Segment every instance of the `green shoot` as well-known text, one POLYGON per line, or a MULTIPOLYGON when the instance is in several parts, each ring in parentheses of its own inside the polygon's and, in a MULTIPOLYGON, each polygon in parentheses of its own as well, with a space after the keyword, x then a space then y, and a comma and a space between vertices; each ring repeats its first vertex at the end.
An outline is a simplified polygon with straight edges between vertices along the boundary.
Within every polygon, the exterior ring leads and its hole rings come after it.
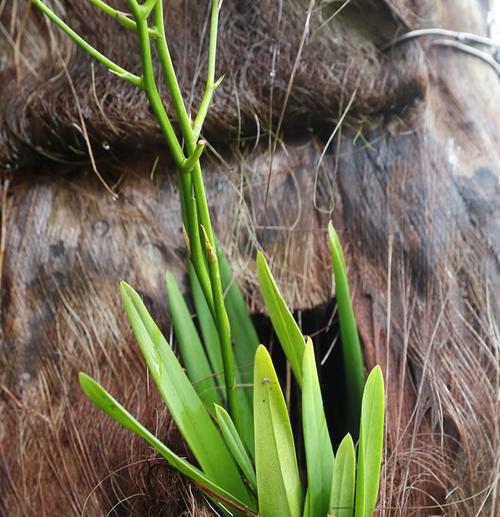
POLYGON ((283 298, 274 279, 263 254, 259 252, 257 255, 257 272, 260 289, 275 331, 298 383, 302 385, 302 362, 305 346, 305 341, 301 331, 294 319, 283 298))
POLYGON ((343 251, 337 234, 331 222, 328 227, 329 240, 335 283, 343 357, 347 388, 350 428, 354 436, 358 437, 358 427, 362 396, 365 380, 363 357, 356 322, 352 305, 343 251))
POLYGON ((303 493, 299 475, 293 435, 286 405, 269 353, 262 345, 256 351, 254 374, 254 411, 255 433, 255 453, 257 484, 260 517, 301 517, 303 508, 303 493))
POLYGON ((314 516, 323 516, 327 514, 329 506, 334 460, 334 456, 325 415, 312 341, 308 337, 303 359, 302 410, 302 416, 307 469, 309 515, 314 516))
POLYGON ((201 333, 207 354, 210 361, 212 371, 216 374, 218 384, 223 384, 223 370, 223 364, 219 337, 212 313, 209 307, 200 285, 197 275, 191 262, 188 262, 188 275, 190 282, 191 292, 196 312, 201 333))
POLYGON ((186 303, 178 285, 175 279, 171 273, 167 273, 166 277, 167 295, 172 323, 184 364, 191 382, 195 387, 198 394, 209 411, 213 413, 213 404, 221 402, 219 397, 214 375, 186 303))
POLYGON ((234 497, 233 493, 226 490, 214 482, 201 471, 186 461, 175 454, 143 426, 129 413, 103 388, 94 380, 85 374, 80 372, 79 377, 80 385, 87 396, 94 404, 112 418, 129 430, 142 438, 146 441, 166 459, 169 464, 187 477, 194 481, 201 489, 206 491, 209 495, 218 497, 220 501, 227 503, 234 508, 241 510, 247 515, 255 515, 255 509, 254 505, 248 506, 243 502, 234 497))
POLYGON ((370 374, 367 380, 362 401, 360 431, 358 454, 358 467, 356 484, 355 517, 362 517, 371 516, 375 510, 378 494, 383 446, 384 424, 384 381, 380 367, 376 366, 370 374))
MULTIPOLYGON (((89 2, 96 6, 102 11, 111 17, 115 19, 122 25, 127 28, 131 30, 137 30, 136 23, 131 19, 127 13, 124 13, 115 9, 101 0, 89 0, 89 2)), ((155 39, 160 37, 160 33, 153 29, 149 29, 149 36, 155 39)))
POLYGON ((205 249, 211 285, 215 311, 215 319, 220 342, 224 371, 226 394, 231 414, 235 420, 237 428, 241 429, 241 422, 239 419, 239 408, 236 395, 236 374, 234 356, 231 343, 230 326, 225 306, 217 254, 215 249, 212 245, 203 226, 201 227, 205 238, 205 249))
POLYGON ((332 478, 331 495, 328 514, 338 517, 352 517, 354 509, 355 479, 356 479, 356 461, 354 444, 351 435, 347 434, 340 444, 335 458, 332 478))
POLYGON ((250 500, 246 489, 239 475, 237 467, 209 414, 178 361, 172 349, 149 314, 138 294, 123 281, 121 287, 122 300, 129 320, 152 377, 173 418, 204 473, 216 483, 239 499, 249 504, 250 500))

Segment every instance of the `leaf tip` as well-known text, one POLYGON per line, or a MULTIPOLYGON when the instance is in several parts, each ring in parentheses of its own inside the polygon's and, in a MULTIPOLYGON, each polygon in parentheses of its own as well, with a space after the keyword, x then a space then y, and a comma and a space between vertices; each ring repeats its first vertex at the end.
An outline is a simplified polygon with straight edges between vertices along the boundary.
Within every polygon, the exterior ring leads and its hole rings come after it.
POLYGON ((167 271, 165 275, 165 276, 167 287, 168 290, 175 282, 176 281, 174 275, 169 271, 167 271))
POLYGON ((266 264, 265 256, 261 250, 260 250, 258 251, 257 252, 256 258, 257 270, 258 270, 265 266, 266 264))
POLYGON ((87 374, 83 372, 79 372, 78 376, 80 384, 84 383, 91 378, 87 375, 87 374))
POLYGON ((384 385, 384 381, 382 369, 381 369, 380 365, 376 365, 371 371, 366 382, 375 383, 381 383, 382 387, 384 385))
POLYGON ((91 377, 87 374, 83 372, 79 372, 78 379, 79 377, 79 383, 82 389, 87 397, 92 400, 94 394, 98 385, 96 381, 91 377))
POLYGON ((120 292, 122 296, 123 297, 128 296, 126 297, 130 296, 131 293, 135 291, 133 289, 126 281, 122 280, 121 282, 120 280, 120 292))
POLYGON ((266 348, 263 344, 259 344, 259 345, 257 348, 255 356, 255 359, 263 357, 269 354, 266 348))

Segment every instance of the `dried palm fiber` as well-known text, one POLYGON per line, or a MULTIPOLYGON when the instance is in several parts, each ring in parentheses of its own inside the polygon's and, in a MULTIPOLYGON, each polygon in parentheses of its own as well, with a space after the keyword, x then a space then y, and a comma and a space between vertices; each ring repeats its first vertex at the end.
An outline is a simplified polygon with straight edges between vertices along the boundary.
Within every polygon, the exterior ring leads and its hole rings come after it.
MULTIPOLYGON (((378 49, 396 34, 417 27, 436 26, 485 34, 486 10, 479 0, 458 0, 452 3, 353 1, 335 18, 322 26, 338 5, 316 3, 304 48, 300 49, 308 2, 226 1, 222 12, 219 69, 226 76, 208 120, 206 135, 215 150, 206 168, 207 189, 217 231, 256 312, 261 309, 253 273, 256 245, 265 247, 289 302, 298 310, 322 305, 331 295, 324 231, 329 208, 346 246, 355 304, 369 364, 382 363, 388 384, 387 450, 379 515, 496 515, 496 477, 499 463, 498 416, 494 398, 498 390, 499 198, 499 84, 485 64, 418 39, 383 53, 378 49), (282 139, 276 147, 267 209, 263 203, 270 163, 268 136, 276 130, 285 101, 282 139), (354 92, 355 98, 340 131, 320 161, 326 140, 354 92)), ((0 438, 0 515, 173 515, 208 512, 194 488, 179 480, 150 450, 90 407, 76 385, 76 371, 85 368, 163 438, 182 452, 183 446, 145 374, 118 302, 117 283, 123 277, 139 288, 168 335, 162 277, 166 268, 183 277, 183 254, 175 176, 143 96, 94 64, 22 1, 0 1, 1 30, 0 49, 0 163, 10 188, 2 206, 3 237, 0 438), (120 195, 114 202, 92 173, 82 132, 82 118, 101 173, 120 195)), ((170 2, 168 25, 183 90, 197 107, 204 76, 203 36, 207 13, 190 2, 170 2)), ((82 1, 52 2, 68 21, 121 64, 135 70, 134 39, 82 1)))

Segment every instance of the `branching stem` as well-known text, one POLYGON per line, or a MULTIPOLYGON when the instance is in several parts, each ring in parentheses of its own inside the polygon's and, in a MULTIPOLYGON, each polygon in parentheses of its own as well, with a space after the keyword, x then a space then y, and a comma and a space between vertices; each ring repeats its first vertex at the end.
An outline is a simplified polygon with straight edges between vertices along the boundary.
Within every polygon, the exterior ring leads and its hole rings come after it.
POLYGON ((40 0, 32 0, 33 4, 37 7, 57 26, 90 55, 103 64, 112 72, 137 87, 142 88, 143 86, 141 77, 131 73, 126 70, 108 58, 96 49, 80 36, 62 20, 48 7, 40 0))
MULTIPOLYGON (((166 37, 162 2, 158 2, 155 7, 155 18, 156 30, 160 33, 160 37, 155 42, 166 83, 172 99, 172 103, 183 135, 188 153, 193 156, 200 131, 193 128, 184 103, 170 54, 166 37)), ((205 229, 212 246, 216 246, 202 177, 201 167, 198 159, 192 169, 192 186, 194 190, 198 219, 205 229)), ((204 262, 198 257, 201 252, 201 240, 193 239, 193 232, 187 220, 194 266, 206 298, 213 312, 213 305, 210 284, 204 262)), ((219 0, 213 0, 211 19, 207 91, 215 75, 215 62, 216 52, 219 0)), ((189 206, 190 201, 186 198, 191 196, 191 189, 187 187, 182 189, 182 195, 185 200, 185 207, 189 206)), ((204 98, 207 111, 215 88, 213 85, 209 95, 205 94, 204 98)), ((203 117, 202 124, 206 115, 206 111, 203 117)))
POLYGON ((167 114, 156 85, 149 37, 148 32, 147 20, 142 16, 142 10, 137 11, 133 6, 137 3, 133 0, 129 0, 129 4, 136 20, 143 71, 143 86, 154 113, 163 132, 170 150, 178 168, 181 168, 185 160, 184 153, 167 114))
POLYGON ((137 0, 127 0, 132 17, 115 9, 102 0, 90 0, 91 3, 126 27, 137 32, 142 66, 142 77, 132 74, 103 55, 76 33, 40 0, 31 0, 41 11, 90 55, 105 65, 114 73, 125 79, 145 92, 180 174, 179 180, 182 213, 187 233, 186 237, 190 258, 217 326, 224 360, 224 374, 230 412, 238 427, 239 421, 236 387, 235 362, 232 346, 229 321, 225 305, 213 231, 203 182, 200 158, 206 145, 205 141, 198 141, 214 92, 222 79, 215 81, 216 50, 220 0, 212 0, 208 57, 208 67, 206 87, 197 115, 193 124, 187 112, 169 51, 166 37, 163 10, 163 0, 146 0, 141 3, 137 0), (157 87, 150 40, 154 40, 167 88, 169 92, 185 145, 185 152, 173 127, 157 87), (147 21, 153 12, 155 27, 150 27, 147 21))
MULTIPOLYGON (((106 14, 113 18, 117 21, 123 26, 127 28, 135 31, 137 28, 136 23, 130 18, 128 14, 120 11, 112 7, 108 4, 101 0, 90 0, 88 1, 97 7, 106 14)), ((149 28, 148 30, 149 36, 156 40, 159 36, 159 32, 152 28, 149 28)))
POLYGON ((217 41, 218 27, 219 11, 222 1, 223 0, 212 0, 212 4, 209 45, 208 58, 207 81, 204 95, 201 102, 198 113, 193 124, 195 139, 199 138, 200 134, 212 100, 213 94, 222 81, 223 77, 222 77, 215 81, 215 71, 216 59, 217 41))
POLYGON ((202 154, 206 145, 206 141, 200 140, 197 144, 193 152, 190 157, 186 159, 182 168, 181 172, 185 174, 186 173, 190 173, 199 161, 202 154))
MULTIPOLYGON (((196 145, 189 116, 186 109, 170 54, 165 31, 162 1, 156 3, 154 11, 154 21, 160 37, 155 42, 156 48, 165 80, 185 143, 188 154, 192 156, 195 151, 196 145)), ((184 208, 184 219, 190 239, 190 256, 201 286, 208 304, 215 318, 210 281, 204 257, 199 231, 196 205, 193 201, 192 171, 198 164, 199 157, 190 167, 189 171, 183 173, 180 182, 180 190, 184 208)))

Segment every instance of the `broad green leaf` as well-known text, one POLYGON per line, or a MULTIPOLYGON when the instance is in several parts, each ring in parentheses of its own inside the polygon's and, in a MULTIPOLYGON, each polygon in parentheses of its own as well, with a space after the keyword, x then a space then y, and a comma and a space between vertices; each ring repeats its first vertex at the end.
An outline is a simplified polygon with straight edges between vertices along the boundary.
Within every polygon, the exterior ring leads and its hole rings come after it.
POLYGON ((330 252, 331 251, 333 271, 335 280, 336 298, 338 309, 339 321, 346 382, 350 427, 354 436, 358 437, 358 428, 362 397, 365 380, 363 357, 355 318, 351 300, 348 280, 342 248, 338 236, 331 222, 328 227, 330 252))
POLYGON ((123 302, 128 318, 152 376, 173 418, 204 473, 217 484, 247 504, 251 504, 251 498, 239 474, 238 468, 226 446, 223 439, 171 348, 145 307, 139 295, 126 283, 122 282, 120 288, 123 302))
POLYGON ((271 358, 265 347, 260 345, 256 353, 254 371, 254 412, 255 434, 255 453, 257 486, 260 517, 302 517, 303 495, 299 474, 292 431, 286 405, 271 358))
POLYGON ((238 396, 240 400, 240 417, 243 433, 240 429, 241 438, 253 458, 254 454, 253 395, 253 369, 255 353, 259 344, 258 337, 241 290, 222 251, 218 245, 217 250, 222 284, 225 294, 225 304, 230 323, 232 340, 234 345, 234 354, 237 367, 238 396))
POLYGON ((221 431, 227 445, 233 456, 243 473, 251 488, 256 492, 257 485, 255 471, 244 445, 230 416, 224 408, 218 405, 215 405, 215 414, 221 431))
POLYGON ((166 278, 167 295, 169 304, 169 308, 175 333, 183 363, 187 371, 189 379, 194 386, 198 394, 210 413, 213 413, 213 404, 221 402, 219 396, 213 373, 194 324, 189 310, 182 294, 176 280, 171 273, 167 273, 166 278))
POLYGON ((334 463, 330 502, 328 514, 337 517, 352 517, 354 510, 354 498, 356 470, 355 447, 351 435, 347 434, 341 442, 337 451, 334 463))
POLYGON ((363 394, 358 452, 358 468, 356 484, 355 511, 355 517, 371 517, 375 509, 378 495, 383 446, 385 405, 384 398, 384 382, 382 372, 379 366, 376 366, 368 377, 363 394))
MULTIPOLYGON (((117 401, 101 386, 93 379, 84 373, 80 373, 79 378, 80 384, 87 397, 99 408, 116 421, 129 430, 141 437, 146 441, 165 458, 172 467, 176 468, 179 472, 193 480, 201 489, 206 489, 208 494, 212 496, 220 496, 223 501, 229 501, 239 506, 247 509, 249 513, 255 511, 255 507, 248 507, 242 502, 214 482, 205 474, 182 458, 178 456, 141 424, 117 401)), ((226 502, 225 505, 229 506, 226 502)))
POLYGON ((334 460, 334 456, 325 415, 315 359, 313 343, 309 337, 306 343, 303 359, 302 406, 302 417, 307 468, 309 515, 313 517, 317 516, 322 517, 326 515, 329 507, 334 460))
POLYGON ((188 269, 188 274, 190 281, 191 291, 201 333, 205 347, 212 369, 216 374, 216 381, 220 384, 224 384, 223 370, 223 366, 220 343, 216 326, 211 312, 204 295, 195 270, 191 262, 189 260, 188 269))
POLYGON ((263 254, 258 251, 257 258, 257 273, 261 292, 274 329, 298 383, 302 385, 302 362, 305 345, 305 341, 301 331, 294 319, 283 298, 274 279, 263 254))

